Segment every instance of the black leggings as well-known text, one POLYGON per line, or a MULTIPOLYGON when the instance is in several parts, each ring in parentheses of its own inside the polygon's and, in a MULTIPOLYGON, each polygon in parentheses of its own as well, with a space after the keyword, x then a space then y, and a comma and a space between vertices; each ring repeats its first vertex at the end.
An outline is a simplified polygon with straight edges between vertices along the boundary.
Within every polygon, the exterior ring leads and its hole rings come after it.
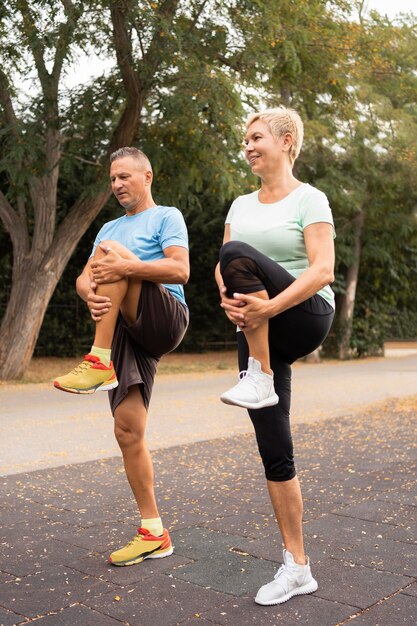
MULTIPOLYGON (((277 405, 248 412, 254 426, 260 454, 264 465, 266 478, 272 481, 284 481, 292 479, 296 474, 294 462, 290 420, 291 386, 291 364, 296 360, 312 352, 323 342, 329 331, 334 317, 334 311, 331 305, 317 294, 304 302, 275 316, 269 320, 269 343, 271 367, 274 373, 274 386, 280 401, 277 405)), ((254 293, 258 291, 266 290, 270 298, 275 297, 296 279, 278 264, 248 244, 238 241, 231 241, 224 244, 220 251, 220 269, 229 298, 235 293, 254 293)), ((243 370, 247 368, 249 352, 247 342, 243 332, 237 332, 239 368, 243 370)))

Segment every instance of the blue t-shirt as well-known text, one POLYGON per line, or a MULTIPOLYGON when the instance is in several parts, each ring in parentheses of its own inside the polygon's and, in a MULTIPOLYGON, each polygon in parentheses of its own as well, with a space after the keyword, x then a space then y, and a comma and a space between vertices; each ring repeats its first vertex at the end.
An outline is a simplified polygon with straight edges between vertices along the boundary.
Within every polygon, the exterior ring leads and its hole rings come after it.
MULTIPOLYGON (((96 237, 91 256, 93 256, 97 245, 106 240, 113 240, 120 243, 131 251, 142 261, 154 261, 164 258, 163 249, 172 246, 179 246, 188 249, 188 235, 184 219, 180 211, 176 207, 154 206, 132 216, 124 215, 103 225, 96 237)), ((164 284, 165 288, 171 292, 178 300, 185 304, 184 290, 182 285, 172 284, 164 284)))

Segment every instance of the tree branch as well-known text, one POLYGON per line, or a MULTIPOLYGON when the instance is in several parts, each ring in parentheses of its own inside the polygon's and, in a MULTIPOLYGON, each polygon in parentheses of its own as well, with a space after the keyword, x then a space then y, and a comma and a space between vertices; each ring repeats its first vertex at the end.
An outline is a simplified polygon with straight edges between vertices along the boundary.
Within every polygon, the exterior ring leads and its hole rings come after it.
POLYGON ((4 225, 6 231, 11 235, 17 218, 16 214, 12 207, 5 196, 0 189, 0 218, 4 225))
POLYGON ((14 210, 1 190, 0 191, 0 218, 5 228, 6 232, 8 232, 12 241, 14 251, 14 255, 21 254, 27 254, 29 250, 29 241, 26 223, 26 214, 18 215, 14 210))
POLYGON ((116 50, 117 63, 121 73, 123 82, 129 99, 130 98, 138 98, 140 93, 141 87, 139 79, 134 69, 131 40, 126 26, 125 19, 128 9, 127 2, 123 1, 121 4, 111 6, 111 15, 113 27, 113 38, 116 50))
POLYGON ((98 214, 109 198, 111 194, 111 187, 109 183, 104 183, 103 174, 101 178, 102 182, 101 188, 97 189, 90 195, 85 195, 77 200, 57 229, 55 236, 44 258, 44 271, 49 271, 52 266, 58 274, 63 272, 69 260, 79 241, 98 214))
MULTIPOLYGON (((146 88, 149 88, 154 79, 154 75, 160 64, 162 55, 160 51, 164 49, 164 39, 167 33, 160 28, 156 28, 148 48, 142 60, 142 66, 147 69, 145 73, 146 79, 146 88)), ((171 27, 179 2, 179 0, 165 0, 160 6, 158 10, 159 15, 165 22, 167 29, 171 27)))
POLYGON ((207 5, 209 0, 203 0, 200 5, 196 10, 192 17, 192 25, 195 26, 204 10, 205 6, 207 5))
POLYGON ((18 120, 15 113, 10 93, 10 86, 8 78, 0 66, 0 102, 3 106, 4 113, 6 122, 11 128, 13 134, 16 138, 20 136, 18 128, 18 120))
POLYGON ((71 0, 62 0, 67 20, 66 22, 61 24, 59 28, 58 40, 56 45, 54 63, 52 73, 53 79, 58 83, 62 70, 62 66, 69 49, 73 33, 77 23, 82 14, 82 7, 75 7, 71 1, 71 0))
POLYGON ((18 0, 17 5, 22 16, 24 34, 33 56, 38 75, 44 95, 46 95, 49 91, 49 82, 50 76, 46 68, 44 56, 45 54, 45 48, 39 36, 32 13, 27 0, 18 0))

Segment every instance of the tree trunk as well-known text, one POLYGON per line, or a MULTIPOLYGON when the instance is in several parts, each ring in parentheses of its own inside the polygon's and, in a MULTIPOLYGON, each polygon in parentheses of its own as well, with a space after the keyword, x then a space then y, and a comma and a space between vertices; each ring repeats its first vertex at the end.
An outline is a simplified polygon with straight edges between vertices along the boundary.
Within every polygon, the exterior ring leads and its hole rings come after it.
POLYGON ((59 278, 54 272, 41 272, 25 263, 14 272, 11 294, 3 321, 0 330, 0 379, 9 380, 21 378, 30 362, 49 301, 59 278))
POLYGON ((338 350, 339 359, 343 360, 349 358, 350 354, 350 341, 352 333, 353 319, 359 269, 360 265, 361 245, 364 222, 364 212, 361 210, 355 217, 353 221, 354 235, 354 246, 352 264, 347 268, 346 277, 346 291, 340 300, 338 319, 338 324, 340 331, 338 350))
MULTIPOLYGON (((30 197, 34 215, 33 231, 30 236, 25 204, 22 199, 16 212, 0 189, 0 218, 11 238, 13 246, 13 270, 11 296, 0 329, 0 380, 18 379, 22 377, 31 359, 49 301, 65 267, 82 236, 108 200, 111 192, 107 172, 102 168, 98 173, 97 185, 76 201, 60 224, 56 228, 57 192, 62 139, 58 126, 58 85, 63 62, 73 31, 75 20, 70 15, 57 44, 53 74, 47 72, 43 56, 43 49, 35 25, 27 11, 22 15, 31 38, 30 42, 45 101, 45 115, 48 122, 44 140, 45 163, 41 176, 31 178, 29 182, 30 197)), ((116 149, 130 144, 137 135, 140 127, 142 106, 153 85, 154 78, 162 57, 157 54, 164 32, 157 28, 152 39, 146 58, 142 60, 141 71, 135 69, 132 40, 132 28, 129 2, 122 2, 111 7, 114 46, 125 90, 125 105, 108 144, 107 157, 116 149), (145 82, 141 79, 142 74, 149 77, 145 82)), ((12 105, 10 85, 0 67, 0 91, 10 127, 17 129, 16 118, 12 105)), ((161 5, 161 13, 168 28, 174 17, 178 0, 166 0, 161 5)), ((70 2, 66 8, 73 8, 70 2)))

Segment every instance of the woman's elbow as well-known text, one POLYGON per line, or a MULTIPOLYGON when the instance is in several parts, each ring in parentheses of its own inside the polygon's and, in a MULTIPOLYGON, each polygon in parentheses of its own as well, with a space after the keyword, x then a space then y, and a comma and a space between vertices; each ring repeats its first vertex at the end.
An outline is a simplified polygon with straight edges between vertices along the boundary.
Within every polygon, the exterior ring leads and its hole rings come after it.
POLYGON ((320 288, 323 288, 333 283, 335 279, 334 274, 334 267, 326 263, 318 267, 318 274, 319 278, 320 288))
POLYGON ((333 268, 328 267, 323 269, 322 278, 323 287, 330 285, 334 282, 335 278, 333 268))

